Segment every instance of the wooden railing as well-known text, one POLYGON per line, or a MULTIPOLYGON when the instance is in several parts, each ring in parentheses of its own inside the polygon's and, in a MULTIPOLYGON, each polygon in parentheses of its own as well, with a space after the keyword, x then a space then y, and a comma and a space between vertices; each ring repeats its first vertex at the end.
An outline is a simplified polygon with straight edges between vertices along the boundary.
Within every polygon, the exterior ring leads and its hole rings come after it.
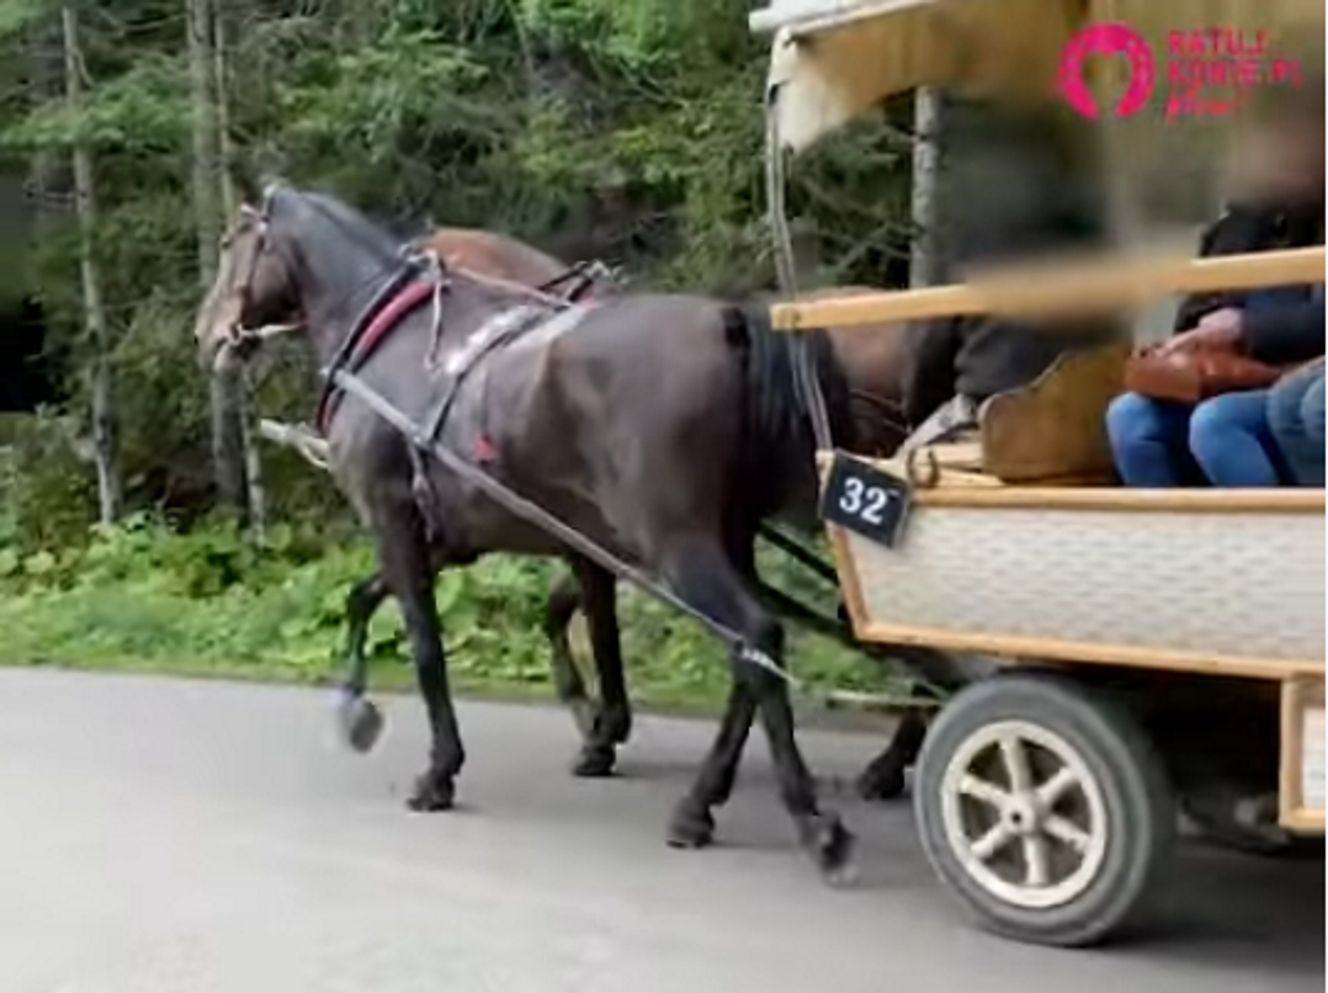
POLYGON ((1137 306, 1167 295, 1325 282, 1325 248, 1316 247, 1207 258, 1106 258, 995 270, 966 283, 902 291, 890 291, 780 303, 771 308, 774 327, 790 331, 829 327, 846 328, 942 317, 991 313, 1053 316, 1137 306))

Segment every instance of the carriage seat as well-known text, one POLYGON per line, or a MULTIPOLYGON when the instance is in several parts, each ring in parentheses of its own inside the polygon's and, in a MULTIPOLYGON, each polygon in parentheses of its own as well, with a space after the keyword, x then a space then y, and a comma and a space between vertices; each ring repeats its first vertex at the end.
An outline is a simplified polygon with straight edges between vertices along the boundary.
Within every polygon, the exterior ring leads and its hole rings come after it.
POLYGON ((1105 427, 1105 415, 1109 402, 1122 391, 1128 347, 1121 343, 1062 354, 1039 378, 1026 386, 990 397, 979 410, 977 429, 949 441, 922 447, 907 461, 899 459, 893 468, 923 485, 1112 485, 1117 480, 1105 427))

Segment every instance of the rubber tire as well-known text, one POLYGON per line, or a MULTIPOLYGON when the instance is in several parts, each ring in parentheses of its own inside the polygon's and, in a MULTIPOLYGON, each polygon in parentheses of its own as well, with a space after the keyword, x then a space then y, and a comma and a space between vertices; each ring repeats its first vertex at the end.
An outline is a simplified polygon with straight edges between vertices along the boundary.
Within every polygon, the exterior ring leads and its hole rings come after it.
POLYGON ((1052 673, 1006 672, 963 689, 945 706, 929 730, 917 766, 913 792, 915 816, 923 847, 932 867, 980 927, 1022 942, 1065 947, 1083 946, 1100 941, 1144 910, 1158 872, 1173 842, 1176 822, 1175 800, 1162 765, 1148 738, 1130 714, 1110 700, 1097 698, 1070 679, 1052 673), (990 894, 963 869, 947 842, 941 812, 941 785, 947 764, 963 742, 986 724, 1013 719, 1044 726, 1076 749, 1102 789, 1108 827, 1107 850, 1097 877, 1074 901, 1043 910, 1016 907, 990 894))

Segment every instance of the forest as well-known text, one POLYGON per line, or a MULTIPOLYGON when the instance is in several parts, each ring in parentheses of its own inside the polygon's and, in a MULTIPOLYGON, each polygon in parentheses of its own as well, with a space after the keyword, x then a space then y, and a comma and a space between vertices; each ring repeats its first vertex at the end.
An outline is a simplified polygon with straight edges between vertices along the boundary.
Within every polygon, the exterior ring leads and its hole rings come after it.
MULTIPOLYGON (((117 666, 308 680, 323 680, 336 669, 347 586, 372 568, 372 554, 328 477, 256 435, 255 419, 309 420, 314 373, 297 346, 276 348, 243 377, 223 380, 199 371, 190 336, 194 311, 214 271, 219 238, 240 202, 265 175, 333 192, 409 237, 436 225, 475 226, 511 233, 567 260, 599 259, 622 269, 632 287, 681 288, 746 299, 776 291, 764 196, 762 95, 768 43, 747 33, 748 0, 124 0, 106 3, 0 0, 0 272, 0 662, 117 666)), ((789 193, 796 249, 807 284, 900 283, 908 274, 909 107, 885 108, 799 162, 789 193)), ((437 596, 462 684, 543 690, 549 678, 539 619, 553 567, 498 557, 440 579, 437 596)), ((636 686, 663 703, 706 700, 725 679, 716 649, 688 624, 629 596, 623 623, 636 686)), ((882 675, 823 645, 807 642, 802 673, 850 686, 877 686, 882 675)), ((373 647, 389 678, 408 678, 398 621, 386 610, 374 625, 373 647)))

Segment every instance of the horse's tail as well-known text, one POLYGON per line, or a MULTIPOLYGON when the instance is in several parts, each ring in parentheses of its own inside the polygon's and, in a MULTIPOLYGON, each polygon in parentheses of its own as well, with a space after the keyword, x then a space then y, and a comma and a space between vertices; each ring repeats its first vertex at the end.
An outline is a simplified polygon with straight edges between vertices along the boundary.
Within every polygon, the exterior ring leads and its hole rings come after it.
POLYGON ((771 326, 767 311, 756 306, 732 304, 724 306, 722 316, 726 343, 734 350, 741 365, 743 382, 742 401, 744 460, 754 467, 768 467, 780 441, 786 417, 779 387, 780 381, 781 344, 771 326))
POLYGON ((814 440, 812 431, 810 401, 797 382, 797 349, 805 348, 811 374, 827 408, 832 436, 841 443, 850 442, 851 424, 848 414, 848 387, 827 335, 821 331, 803 331, 795 335, 774 330, 766 306, 727 305, 722 316, 727 342, 740 354, 743 365, 745 434, 744 449, 748 466, 773 482, 803 471, 810 462, 814 440))
POLYGON ((811 462, 809 424, 794 381, 794 336, 774 331, 765 305, 732 305, 724 307, 723 322, 726 340, 741 364, 743 385, 741 406, 742 430, 740 466, 744 478, 749 481, 759 480, 757 507, 752 508, 760 518, 782 512, 794 492, 801 490, 800 481, 811 462))

